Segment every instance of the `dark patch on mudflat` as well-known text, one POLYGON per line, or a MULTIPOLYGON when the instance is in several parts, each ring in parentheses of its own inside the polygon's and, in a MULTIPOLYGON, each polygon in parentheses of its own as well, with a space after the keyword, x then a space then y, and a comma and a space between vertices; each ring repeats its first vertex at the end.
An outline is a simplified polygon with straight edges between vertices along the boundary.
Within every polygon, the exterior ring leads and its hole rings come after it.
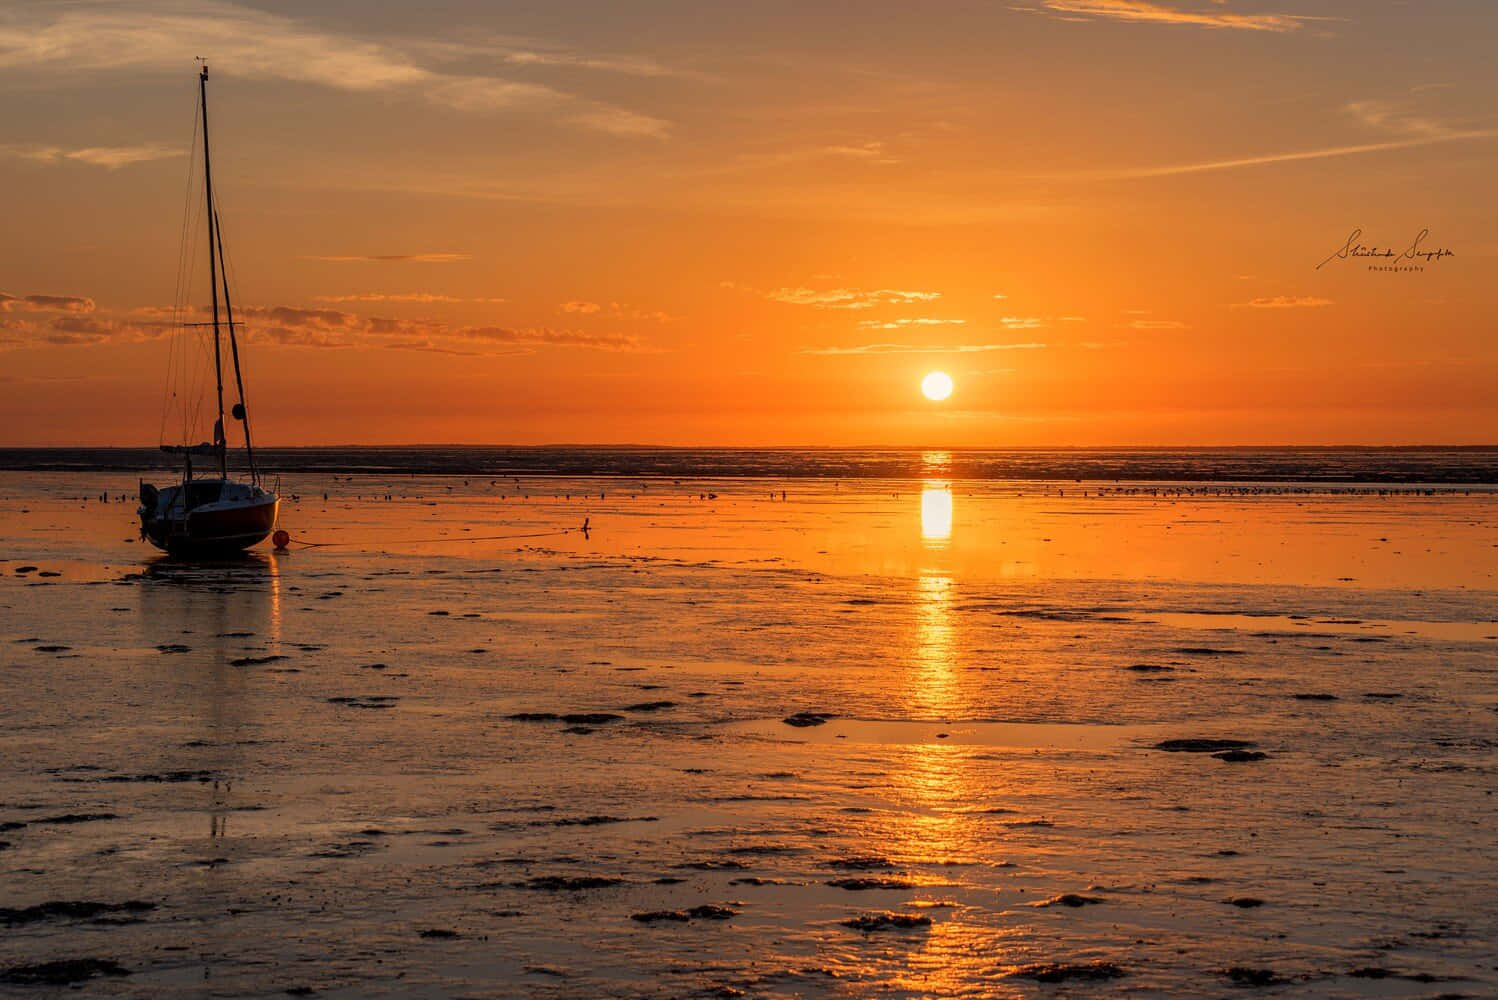
POLYGON ((129 775, 112 775, 99 778, 100 782, 117 783, 137 782, 154 783, 210 782, 222 778, 220 773, 207 770, 175 770, 166 772, 129 775))
POLYGON ((1183 655, 1207 657, 1220 656, 1235 656, 1246 655, 1243 650, 1223 648, 1203 647, 1175 647, 1172 652, 1183 655))
POLYGON ((922 914, 912 914, 888 912, 880 912, 860 915, 840 922, 842 925, 864 932, 917 929, 931 926, 932 922, 930 917, 922 914))
POLYGON ((0 971, 0 982, 17 985, 66 985, 83 982, 98 976, 130 976, 132 972, 109 959, 83 958, 59 960, 39 964, 12 966, 0 971))
POLYGON ((395 703, 399 700, 399 696, 383 695, 365 695, 361 696, 340 696, 332 697, 325 699, 330 703, 358 709, 387 709, 395 707, 395 703))
POLYGON ((262 665, 290 658, 282 654, 272 654, 264 656, 251 656, 235 658, 229 661, 231 666, 240 667, 249 666, 262 665))
POLYGON ((1253 897, 1237 897, 1224 900, 1224 902, 1235 907, 1248 909, 1260 907, 1264 905, 1264 900, 1253 897))
POLYGON ((1304 701, 1333 701, 1338 700, 1338 696, 1330 693, 1295 693, 1292 697, 1297 700, 1304 701))
POLYGON ((1138 663, 1124 667, 1125 670, 1138 673, 1158 673, 1173 672, 1176 668, 1173 666, 1149 663, 1138 663))
POLYGON ((1262 987, 1282 984, 1288 981, 1280 977, 1274 970, 1235 966, 1217 971, 1236 984, 1244 986, 1262 987))
POLYGON ((1073 908, 1079 908, 1084 906, 1101 904, 1105 902, 1103 898, 1073 893, 1064 893, 1045 900, 1035 902, 1029 905, 1040 908, 1056 906, 1063 906, 1073 908))
POLYGON ((160 644, 155 647, 160 653, 167 654, 186 653, 191 651, 191 647, 184 644, 160 644))
POLYGON ((452 940, 461 938, 463 936, 455 931, 449 929, 434 928, 423 930, 419 932, 419 937, 425 939, 431 939, 452 940))
POLYGON ((118 814, 106 812, 102 813, 75 813, 65 814, 32 821, 37 824, 66 825, 88 822, 111 820, 119 818, 118 814))
POLYGON ((541 820, 533 822, 532 826, 554 826, 558 827, 587 826, 637 822, 653 822, 658 821, 658 817, 651 816, 631 817, 619 817, 603 815, 593 815, 576 818, 564 818, 553 820, 541 820))
POLYGON ((0 925, 17 926, 54 919, 71 919, 75 920, 92 919, 103 915, 117 913, 137 914, 151 911, 156 908, 154 903, 132 900, 117 904, 92 901, 50 901, 23 908, 0 908, 0 925))
POLYGON ((546 891, 579 891, 617 886, 625 883, 625 879, 614 877, 592 876, 537 876, 516 884, 517 887, 546 891))
POLYGON ((782 719, 783 723, 798 728, 804 728, 822 725, 836 716, 830 713, 812 712, 798 712, 782 719))
POLYGON ((622 711, 633 712, 651 712, 668 709, 676 707, 676 703, 668 700, 644 702, 626 706, 622 711))
POLYGON ((507 719, 515 721, 556 721, 560 718, 557 713, 547 712, 522 712, 509 715, 507 719))
POLYGON ((1099 961, 1088 963, 1042 963, 1023 966, 1010 973, 1013 977, 1030 979, 1044 983, 1060 983, 1077 980, 1084 981, 1099 981, 1119 978, 1126 975, 1125 971, 1114 963, 1099 961))
POLYGON ((915 884, 904 879, 862 877, 853 877, 840 879, 828 880, 827 885, 851 891, 884 890, 903 890, 913 888, 915 884))
POLYGON ((623 716, 611 713, 569 713, 560 716, 560 721, 572 725, 598 725, 623 720, 623 716))
POLYGON ((887 858, 880 856, 869 855, 834 859, 827 862, 828 867, 845 870, 865 870, 888 869, 896 867, 894 863, 887 858))
POLYGON ((675 910, 637 912, 630 915, 631 920, 647 924, 659 922, 687 922, 691 919, 685 911, 675 910))
POLYGON ((1254 742, 1234 739, 1192 738, 1167 739, 1153 745, 1153 749, 1169 752, 1212 753, 1225 751, 1249 749, 1257 745, 1254 742))
POLYGON ((684 910, 652 910, 642 913, 631 913, 628 919, 646 924, 657 924, 664 921, 680 924, 690 921, 727 921, 739 915, 739 910, 732 910, 725 906, 716 906, 710 902, 684 910))
POLYGON ((1234 749, 1211 754, 1213 758, 1231 763, 1255 762, 1267 759, 1268 755, 1260 751, 1234 749))

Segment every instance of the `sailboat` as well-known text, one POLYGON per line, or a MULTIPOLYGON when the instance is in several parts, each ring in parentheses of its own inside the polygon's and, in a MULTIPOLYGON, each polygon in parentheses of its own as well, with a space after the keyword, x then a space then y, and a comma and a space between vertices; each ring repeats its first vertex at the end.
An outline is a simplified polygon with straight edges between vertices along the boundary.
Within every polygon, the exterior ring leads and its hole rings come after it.
POLYGON ((212 186, 206 89, 209 71, 205 63, 199 73, 211 306, 213 352, 217 407, 212 443, 161 445, 164 452, 182 457, 184 468, 181 482, 162 487, 140 482, 140 536, 159 548, 174 554, 203 555, 230 553, 246 549, 264 540, 275 528, 279 507, 278 495, 262 486, 253 449, 236 333, 240 325, 234 320, 220 227, 212 186), (228 445, 225 431, 223 341, 228 337, 237 399, 229 413, 242 427, 249 474, 248 482, 229 478, 228 445), (209 475, 194 475, 193 457, 209 459, 209 475))

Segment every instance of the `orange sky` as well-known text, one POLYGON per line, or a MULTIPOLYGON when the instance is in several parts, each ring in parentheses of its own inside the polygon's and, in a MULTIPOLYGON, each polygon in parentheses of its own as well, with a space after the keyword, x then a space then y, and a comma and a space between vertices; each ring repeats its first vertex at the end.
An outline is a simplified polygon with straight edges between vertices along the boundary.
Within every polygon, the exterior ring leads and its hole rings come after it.
MULTIPOLYGON (((720 11, 686 3, 425 4, 411 11, 338 4, 9 4, 0 15, 0 177, 7 221, 0 233, 0 445, 147 444, 183 436, 180 411, 162 417, 179 246, 188 187, 198 54, 208 57, 216 185, 245 337, 251 408, 261 443, 537 443, 1034 445, 1498 442, 1498 114, 1491 110, 1498 6, 1484 0, 1265 0, 1037 0, 1019 5, 763 4, 720 11), (1360 227, 1367 245, 1453 250, 1415 272, 1371 272, 1365 260, 1326 260, 1360 227), (958 391, 941 405, 919 396, 922 374, 949 370, 958 391)), ((200 233, 191 302, 208 298, 200 233)))

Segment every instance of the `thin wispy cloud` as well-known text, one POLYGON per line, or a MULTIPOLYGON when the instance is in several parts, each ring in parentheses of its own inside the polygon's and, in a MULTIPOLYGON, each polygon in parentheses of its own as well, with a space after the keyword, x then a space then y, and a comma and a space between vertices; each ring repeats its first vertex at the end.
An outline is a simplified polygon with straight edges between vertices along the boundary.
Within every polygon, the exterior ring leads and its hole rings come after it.
POLYGON ((372 255, 304 255, 299 259, 339 263, 366 262, 381 262, 450 263, 471 260, 472 255, 464 253, 438 252, 431 253, 372 255))
MULTIPOLYGON (((197 53, 211 53, 213 66, 233 75, 293 81, 353 92, 410 92, 441 106, 469 112, 520 110, 545 112, 573 125, 617 135, 663 137, 670 129, 666 121, 543 84, 496 76, 448 72, 440 57, 442 45, 396 44, 337 35, 296 19, 218 0, 160 3, 138 2, 19 6, 0 14, 0 69, 56 69, 68 72, 183 71, 184 58, 197 53)), ((574 55, 571 65, 588 66, 588 58, 574 55)), ((504 58, 504 52, 489 52, 491 61, 504 58)))
MULTIPOLYGON (((236 319, 244 322, 243 336, 250 342, 259 341, 291 346, 332 349, 380 347, 475 355, 530 353, 543 348, 575 349, 611 352, 648 352, 656 349, 632 335, 608 331, 589 331, 541 326, 525 327, 448 323, 436 320, 368 316, 332 308, 251 305, 236 308, 236 319)), ((37 317, 0 315, 0 329, 8 331, 7 347, 86 346, 108 343, 131 343, 160 338, 179 327, 167 318, 179 311, 161 307, 138 307, 123 315, 95 314, 93 300, 80 297, 0 295, 0 314, 14 309, 35 312, 37 317), (30 301, 39 302, 55 315, 47 317, 30 301)), ((189 318, 207 315, 207 306, 189 307, 183 315, 189 318)))
POLYGON ((1045 320, 1039 317, 1004 316, 1000 318, 1000 322, 1006 329, 1013 330, 1034 329, 1041 328, 1047 325, 1045 320))
POLYGON ((1445 143, 1493 138, 1498 137, 1498 128, 1445 132, 1405 139, 1328 147, 1316 149, 1187 163, 1073 173, 1063 176, 1068 179, 1085 180, 1121 180, 1153 178, 1332 158, 1413 148, 1445 143))
POLYGON ((803 348, 800 353, 826 356, 892 354, 950 354, 983 353, 996 351, 1044 349, 1047 345, 1043 343, 1003 343, 952 345, 929 345, 890 343, 876 343, 844 347, 833 346, 803 348))
POLYGON ((495 304, 507 302, 505 298, 492 297, 472 298, 457 297, 449 295, 417 292, 409 293, 387 293, 369 292, 339 295, 321 295, 313 297, 315 301, 333 303, 364 302, 376 302, 438 304, 478 303, 495 304))
POLYGON ((918 317, 916 318, 903 318, 887 321, 870 320, 860 321, 857 325, 862 328, 892 330, 913 327, 930 327, 954 325, 965 325, 967 321, 963 319, 954 319, 918 317))
POLYGON ((282 344, 332 348, 426 344, 438 349, 466 345, 484 354, 483 345, 502 345, 512 347, 563 347, 615 351, 633 351, 645 349, 639 338, 624 334, 541 327, 509 327, 494 325, 456 325, 434 320, 369 317, 343 311, 277 306, 244 309, 250 339, 263 336, 282 344))
POLYGON ((74 313, 93 313, 96 308, 96 302, 92 298, 80 296, 64 296, 41 294, 33 294, 22 296, 0 293, 0 311, 11 311, 15 309, 26 311, 52 311, 74 313))
POLYGON ((1173 320, 1135 319, 1127 325, 1134 330, 1149 331, 1185 329, 1189 327, 1185 322, 1173 320))
POLYGON ((573 300, 563 303, 558 308, 560 312, 578 314, 596 314, 602 310, 602 305, 593 302, 573 300))
POLYGON ((819 290, 803 287, 791 288, 780 288, 764 293, 767 298, 783 303, 835 309, 864 309, 880 305, 917 303, 933 301, 941 297, 941 292, 934 292, 882 289, 869 291, 844 288, 819 290))
POLYGON ((675 78, 704 79, 706 75, 695 71, 665 65, 652 59, 638 57, 589 55, 567 50, 555 50, 515 49, 502 56, 507 64, 523 67, 557 67, 589 70, 629 76, 652 78, 675 78))
POLYGON ((1185 6, 1144 0, 1042 0, 1042 10, 1064 15, 1067 20, 1090 18, 1107 19, 1144 23, 1284 33, 1299 30, 1307 21, 1320 19, 1305 16, 1279 13, 1251 14, 1233 12, 1220 0, 1206 7, 1199 3, 1185 6))
POLYGON ((1334 304, 1333 300, 1311 296, 1276 296, 1274 297, 1258 297, 1247 302, 1231 304, 1231 308, 1277 309, 1309 308, 1324 307, 1334 304))
POLYGON ((45 165, 56 165, 74 163, 116 169, 138 163, 185 156, 185 151, 153 143, 132 146, 99 146, 76 148, 30 144, 12 144, 0 145, 0 158, 17 159, 45 165))

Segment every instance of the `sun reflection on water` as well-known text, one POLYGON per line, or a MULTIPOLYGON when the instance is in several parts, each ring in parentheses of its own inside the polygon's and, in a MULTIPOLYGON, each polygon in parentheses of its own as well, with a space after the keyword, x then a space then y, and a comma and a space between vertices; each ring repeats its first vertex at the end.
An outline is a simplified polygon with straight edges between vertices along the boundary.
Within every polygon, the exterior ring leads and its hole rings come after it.
POLYGON ((952 538, 953 516, 953 499, 950 487, 929 485, 923 488, 921 498, 921 533, 923 541, 928 548, 945 548, 952 538))

